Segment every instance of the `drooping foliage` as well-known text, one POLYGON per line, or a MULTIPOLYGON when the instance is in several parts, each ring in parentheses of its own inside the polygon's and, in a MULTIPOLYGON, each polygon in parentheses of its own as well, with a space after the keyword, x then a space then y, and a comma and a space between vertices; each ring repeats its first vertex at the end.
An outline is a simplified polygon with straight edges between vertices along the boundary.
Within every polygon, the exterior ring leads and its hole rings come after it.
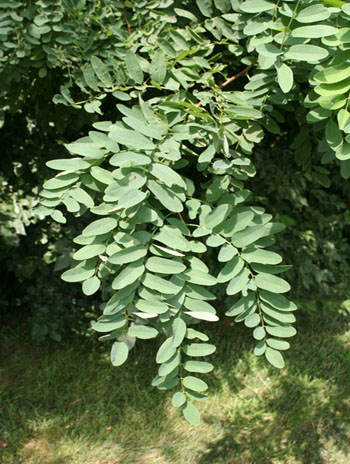
POLYGON ((98 2, 43 1, 3 3, 1 59, 7 84, 1 97, 6 111, 23 110, 27 94, 34 86, 40 95, 40 82, 56 82, 57 89, 52 102, 69 113, 73 108, 88 128, 79 139, 66 144, 61 156, 45 163, 56 175, 43 183, 37 214, 73 231, 71 267, 61 275, 65 282, 80 282, 85 296, 100 295, 103 313, 92 326, 104 340, 112 341, 111 358, 114 366, 122 365, 136 342, 157 337, 160 345, 156 356, 158 372, 152 384, 161 390, 174 390, 173 403, 191 424, 199 424, 199 414, 194 402, 206 399, 207 384, 199 376, 214 369, 205 358, 216 351, 207 334, 195 329, 200 321, 215 323, 218 319, 215 301, 218 286, 231 298, 226 314, 251 329, 255 345, 254 352, 278 369, 284 366, 283 352, 289 348, 288 338, 296 334, 294 327, 296 305, 285 296, 291 285, 279 275, 289 270, 275 246, 276 237, 292 219, 278 210, 279 222, 269 213, 276 207, 271 197, 263 209, 260 198, 267 194, 254 189, 265 169, 263 148, 274 152, 272 163, 278 171, 273 180, 282 186, 290 180, 277 175, 283 172, 284 150, 296 166, 298 176, 325 191, 333 180, 350 178, 350 114, 348 110, 350 64, 350 6, 344 2, 241 0, 98 2))

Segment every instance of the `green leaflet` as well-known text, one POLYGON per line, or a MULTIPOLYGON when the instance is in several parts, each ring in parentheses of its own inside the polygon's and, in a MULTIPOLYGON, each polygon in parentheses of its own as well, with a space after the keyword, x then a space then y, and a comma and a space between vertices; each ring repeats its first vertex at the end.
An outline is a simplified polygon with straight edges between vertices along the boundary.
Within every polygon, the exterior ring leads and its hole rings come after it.
POLYGON ((342 81, 346 79, 350 76, 350 71, 349 67, 347 63, 343 63, 336 66, 332 66, 328 67, 323 70, 316 73, 314 77, 315 80, 320 83, 330 84, 342 81))
POLYGON ((201 154, 199 157, 198 161, 201 163, 209 163, 213 158, 216 152, 215 146, 213 145, 209 145, 201 154))
POLYGON ((231 260, 238 252, 237 248, 234 247, 230 244, 225 243, 221 248, 219 253, 218 256, 218 261, 221 262, 226 262, 231 260))
POLYGON ((252 328, 253 328, 260 324, 261 322, 260 316, 256 313, 254 313, 248 315, 246 319, 245 317, 244 323, 247 327, 252 328))
POLYGON ((235 256, 232 260, 225 264, 225 265, 221 270, 217 277, 217 282, 222 283, 226 282, 230 280, 238 274, 242 269, 244 265, 244 261, 238 256, 235 256))
POLYGON ((171 375, 171 373, 177 370, 181 360, 180 351, 178 350, 169 360, 161 364, 159 368, 159 376, 166 376, 171 375))
POLYGON ((184 311, 184 315, 185 314, 195 319, 197 319, 205 321, 214 322, 219 321, 219 319, 215 314, 207 312, 195 311, 184 311))
POLYGON ((161 84, 163 83, 166 76, 167 69, 166 68, 166 62, 164 52, 160 49, 155 52, 155 53, 152 59, 150 70, 151 79, 155 81, 156 83, 161 84))
POLYGON ((343 131, 347 134, 349 134, 350 132, 350 113, 346 110, 343 109, 339 110, 337 117, 339 129, 343 131))
POLYGON ((272 348, 268 347, 267 347, 265 352, 265 356, 269 363, 275 367, 280 369, 284 367, 285 365, 283 357, 280 352, 272 348))
MULTIPOLYGON (((79 212, 80 208, 80 206, 78 202, 72 198, 71 197, 67 197, 63 199, 62 202, 66 207, 68 212, 79 212)), ((44 204, 43 202, 40 203, 44 204)))
POLYGON ((104 253, 106 247, 102 244, 97 244, 95 245, 87 245, 82 248, 76 252, 73 256, 74 259, 79 260, 84 260, 92 258, 101 254, 104 253))
POLYGON ((251 316, 256 313, 256 312, 258 308, 255 302, 254 304, 250 306, 242 313, 235 317, 234 321, 237 322, 241 322, 246 320, 251 316))
POLYGON ((165 279, 147 272, 143 280, 143 285, 144 285, 149 288, 160 292, 161 293, 170 294, 176 295, 178 292, 178 288, 171 282, 165 279))
MULTIPOLYGON (((195 425, 196 426, 200 424, 200 416, 198 410, 193 404, 192 402, 186 401, 186 402, 182 407, 182 411, 185 418, 191 425, 195 425)), ((203 2, 208 0, 196 0, 199 2, 203 1, 203 2)))
POLYGON ((244 289, 248 283, 250 278, 250 273, 248 269, 244 268, 243 268, 238 275, 233 278, 229 283, 227 287, 226 292, 228 295, 234 295, 238 293, 244 289))
POLYGON ((207 17, 211 17, 213 12, 212 5, 212 0, 196 0, 196 3, 200 11, 203 15, 207 17))
POLYGON ((92 327, 95 331, 103 333, 122 328, 126 323, 127 322, 126 318, 122 315, 120 316, 102 316, 102 317, 97 320, 99 321, 92 323, 92 327))
POLYGON ((317 24, 319 25, 314 25, 304 26, 298 27, 292 30, 291 37, 300 38, 319 38, 334 35, 338 32, 338 29, 332 26, 317 24))
POLYGON ((216 349, 217 348, 213 345, 205 343, 192 343, 188 345, 186 345, 183 349, 184 353, 189 356, 194 357, 208 356, 209 355, 213 353, 216 349))
POLYGON ((204 285, 209 285, 207 286, 215 285, 217 281, 214 277, 207 273, 203 271, 196 269, 187 269, 183 274, 188 282, 195 284, 204 285))
POLYGON ((207 362, 201 361, 194 361, 190 360, 185 362, 183 368, 189 372, 203 373, 207 373, 212 371, 214 367, 213 365, 207 362))
POLYGON ((247 13, 258 13, 267 11, 275 8, 275 4, 271 2, 264 0, 248 0, 243 2, 240 6, 240 10, 247 13))
POLYGON ((112 282, 112 287, 115 291, 126 287, 132 284, 141 277, 145 270, 142 259, 137 261, 130 264, 122 270, 112 282))
POLYGON ((254 280, 257 286, 262 289, 267 290, 273 293, 284 293, 289 291, 290 287, 289 283, 282 279, 274 275, 263 273, 259 273, 261 274, 256 275, 254 280))
POLYGON ((113 366, 119 366, 123 364, 127 360, 129 352, 128 345, 124 342, 115 342, 112 347, 111 354, 111 361, 113 366))
POLYGON ((150 300, 146 300, 141 298, 135 303, 135 307, 139 310, 146 313, 151 313, 162 314, 168 311, 168 305, 155 299, 150 300))
POLYGON ((274 339, 272 338, 268 338, 266 341, 267 345, 271 347, 272 348, 279 350, 286 350, 290 348, 290 344, 287 342, 283 340, 274 339))
POLYGON ((191 328, 188 328, 186 332, 186 338, 191 340, 197 338, 202 341, 208 341, 209 339, 209 337, 201 332, 198 331, 191 328))
POLYGON ((198 392, 202 392, 206 390, 209 386, 202 380, 193 376, 185 376, 183 380, 183 385, 187 388, 194 391, 198 392))
POLYGON ((158 331, 155 328, 143 325, 132 325, 128 330, 128 335, 134 337, 142 339, 148 339, 156 337, 158 335, 158 331))
POLYGON ((257 340, 261 340, 265 338, 266 334, 266 332, 264 328, 262 327, 256 327, 253 332, 253 337, 257 340))
POLYGON ((110 128, 110 137, 115 141, 129 148, 141 149, 148 150, 153 150, 155 147, 154 143, 143 135, 135 130, 131 130, 119 126, 113 125, 110 128))
POLYGON ((48 190, 52 190, 61 189, 70 185, 76 182, 79 178, 79 176, 73 173, 70 173, 66 174, 60 174, 44 183, 44 188, 48 190))
POLYGON ((129 247, 118 251, 111 256, 110 256, 108 261, 112 264, 117 264, 119 265, 128 263, 139 260, 139 259, 144 257, 147 253, 147 248, 141 245, 136 245, 129 247))
POLYGON ((329 18, 330 14, 330 12, 327 8, 320 4, 315 4, 300 10, 296 17, 296 20, 300 23, 309 23, 318 22, 329 18))
POLYGON ((125 152, 123 153, 117 153, 111 157, 109 161, 112 166, 125 166, 134 165, 139 166, 146 165, 151 163, 151 159, 150 157, 143 154, 138 153, 134 152, 125 152))
POLYGON ((337 150, 336 155, 337 159, 338 159, 342 161, 350 160, 350 143, 345 143, 337 150))
POLYGON ((258 20, 260 19, 258 17, 257 20, 248 22, 249 23, 245 26, 243 31, 245 35, 252 36, 259 34, 267 29, 271 23, 263 18, 262 20, 258 20))
MULTIPOLYGON (((180 230, 176 228, 168 226, 163 226, 160 231, 154 236, 154 240, 158 241, 166 246, 167 253, 172 254, 175 256, 184 256, 184 254, 173 251, 172 249, 175 249, 186 252, 191 250, 190 249, 189 243, 186 239, 182 234, 180 230)), ((156 246, 159 248, 159 245, 156 246)))
POLYGON ((141 68, 136 55, 130 50, 126 53, 125 62, 128 74, 135 82, 135 83, 140 84, 142 83, 144 78, 142 69, 141 68))
POLYGON ((49 161, 45 164, 50 168, 55 170, 70 171, 75 171, 82 170, 86 169, 90 167, 89 163, 79 158, 72 158, 70 159, 57 159, 49 161))
POLYGON ((61 211, 57 210, 55 210, 51 215, 52 219, 59 223, 63 223, 62 224, 66 223, 66 219, 63 215, 61 211))
POLYGON ((151 138, 155 138, 157 140, 161 140, 163 137, 163 131, 161 130, 157 127, 149 126, 146 122, 142 121, 135 117, 129 116, 123 118, 123 122, 132 129, 133 129, 146 136, 147 137, 151 138))
POLYGON ((94 202, 92 198, 86 191, 79 187, 70 190, 70 194, 72 198, 73 198, 79 203, 89 208, 90 208, 94 206, 94 202))
POLYGON ((92 159, 101 159, 103 156, 108 150, 97 147, 96 145, 92 143, 87 143, 76 142, 65 145, 68 150, 72 153, 85 157, 92 159))
POLYGON ((243 297, 231 306, 225 314, 226 315, 230 317, 236 316, 242 313, 250 308, 255 304, 256 300, 256 296, 252 293, 247 293, 249 294, 243 297))
POLYGON ((105 86, 110 87, 114 84, 113 83, 112 79, 106 66, 102 60, 95 56, 94 55, 91 59, 91 64, 94 71, 97 77, 102 83, 105 86))
POLYGON ((242 248, 247 246, 255 242, 265 235, 265 228, 261 225, 252 226, 248 227, 242 231, 237 233, 233 234, 232 239, 232 243, 235 247, 242 248))
POLYGON ((118 144, 111 140, 111 139, 108 135, 101 132, 93 131, 89 131, 89 137, 98 147, 102 147, 107 149, 113 153, 118 152, 119 148, 118 144))
POLYGON ((269 304, 273 307, 281 311, 295 311, 297 308, 295 304, 288 300, 285 296, 273 293, 269 291, 265 290, 260 290, 259 295, 262 300, 269 304))
POLYGON ((173 335, 173 346, 176 347, 180 346, 185 336, 187 328, 185 321, 179 317, 177 317, 174 321, 172 325, 173 335))
POLYGON ((159 349, 156 356, 156 362, 160 364, 161 363, 163 363, 167 361, 176 353, 176 349, 173 345, 173 339, 172 337, 168 337, 162 344, 159 349))
POLYGON ((155 177, 166 184, 168 186, 174 185, 179 187, 185 190, 187 190, 186 184, 180 175, 170 167, 163 164, 157 163, 153 163, 150 167, 149 172, 155 177))
POLYGON ((324 48, 318 46, 312 45, 305 45, 301 44, 299 45, 292 45, 285 54, 285 58, 298 61, 317 62, 322 60, 326 58, 330 53, 324 48))
POLYGON ((278 321, 284 323, 294 323, 296 319, 294 315, 283 311, 279 311, 262 302, 260 306, 263 312, 264 313, 278 321))
POLYGON ((147 186, 150 191, 155 197, 167 210, 175 212, 179 212, 183 211, 183 205, 179 199, 168 189, 163 185, 155 181, 149 180, 147 186))
POLYGON ((158 245, 155 244, 154 246, 163 252, 174 256, 185 256, 185 255, 181 253, 174 250, 169 249, 165 247, 158 245))
POLYGON ((75 267, 64 272, 61 276, 62 280, 69 282, 81 282, 88 279, 94 275, 95 271, 95 260, 87 260, 89 261, 84 261, 75 267))
POLYGON ((82 285, 82 290, 84 294, 88 296, 92 295, 98 291, 100 287, 101 283, 100 279, 96 276, 94 276, 84 281, 82 285))
POLYGON ((177 274, 181 273, 186 269, 185 265, 178 261, 164 258, 156 257, 152 257, 147 260, 146 264, 146 268, 152 272, 164 274, 177 274))
POLYGON ((89 87, 95 91, 99 91, 98 82, 92 66, 87 63, 82 67, 82 69, 84 78, 86 83, 89 87))
POLYGON ((327 142, 331 149, 335 151, 336 151, 342 146, 343 142, 343 137, 341 132, 335 122, 331 120, 329 120, 326 125, 325 133, 327 142))
POLYGON ((214 228, 220 224, 225 220, 232 210, 232 206, 228 204, 224 204, 217 207, 208 214, 205 219, 205 226, 210 229, 214 228))
POLYGON ((177 392, 173 395, 172 400, 172 402, 173 406, 177 408, 183 405, 186 401, 186 396, 181 392, 177 392))
POLYGON ((232 215, 228 220, 224 222, 223 227, 220 231, 223 235, 228 236, 232 236, 233 233, 239 232, 245 229, 251 222, 254 217, 254 213, 250 211, 243 211, 232 215))
POLYGON ((287 93, 292 89, 294 80, 293 76, 293 72, 291 68, 284 63, 276 62, 275 65, 277 72, 279 86, 284 93, 287 93))
POLYGON ((314 90, 318 95, 325 96, 330 96, 335 95, 335 96, 347 93, 349 91, 350 87, 350 86, 347 80, 346 80, 331 84, 321 84, 315 87, 314 90))
POLYGON ((267 346, 264 340, 259 340, 254 349, 254 353, 256 356, 260 356, 264 354, 266 350, 267 346))
POLYGON ((215 300, 216 298, 214 294, 205 288, 201 286, 193 284, 186 284, 186 295, 191 298, 198 300, 215 300))
POLYGON ((262 43, 264 44, 259 44, 256 48, 257 52, 262 56, 272 58, 274 62, 276 57, 282 54, 282 51, 274 45, 270 43, 262 43))
POLYGON ((125 209, 130 208, 141 203, 148 196, 147 192, 143 192, 137 189, 133 189, 135 190, 129 190, 122 194, 118 202, 118 206, 125 209))
POLYGON ((114 178, 111 172, 98 166, 93 166, 90 171, 91 174, 95 179, 104 184, 109 185, 114 182, 114 178))
POLYGON ((111 231, 117 227, 118 222, 116 219, 109 217, 110 218, 105 218, 96 220, 91 223, 82 231, 82 235, 89 237, 90 236, 102 235, 111 231))
POLYGON ((250 247, 252 248, 246 248, 242 254, 242 258, 249 263, 254 263, 269 264, 273 265, 278 264, 282 261, 282 257, 276 253, 260 248, 250 247))
POLYGON ((267 333, 273 336, 283 338, 288 338, 293 336, 297 333, 296 332, 295 328, 288 326, 283 327, 282 325, 281 327, 275 326, 277 327, 266 326, 266 329, 267 333))
POLYGON ((279 265, 261 264, 253 263, 251 264, 251 268, 254 272, 258 273, 277 274, 278 274, 286 272, 291 269, 292 265, 279 265))
POLYGON ((200 312, 202 312, 214 314, 216 313, 216 311, 214 307, 208 303, 202 300, 198 299, 198 300, 190 298, 187 296, 184 302, 184 306, 191 311, 200 312))

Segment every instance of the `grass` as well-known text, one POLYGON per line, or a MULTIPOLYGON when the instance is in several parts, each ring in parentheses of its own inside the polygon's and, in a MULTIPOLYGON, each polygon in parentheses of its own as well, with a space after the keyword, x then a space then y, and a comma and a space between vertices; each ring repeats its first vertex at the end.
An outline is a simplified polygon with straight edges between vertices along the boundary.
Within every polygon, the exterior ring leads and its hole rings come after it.
POLYGON ((218 347, 217 353, 211 357, 217 367, 214 373, 204 376, 209 380, 211 399, 200 405, 203 421, 200 427, 190 427, 170 405, 170 395, 152 388, 150 383, 155 371, 154 358, 156 347, 152 341, 140 343, 125 366, 116 369, 110 365, 107 345, 78 340, 65 344, 35 346, 23 340, 20 333, 2 334, 2 355, 0 375, 0 441, 7 445, 0 448, 0 464, 268 464, 348 464, 350 459, 350 336, 349 317, 324 310, 315 313, 305 314, 299 313, 299 332, 287 357, 287 367, 279 372, 251 354, 253 342, 248 329, 219 322, 211 338, 218 347))

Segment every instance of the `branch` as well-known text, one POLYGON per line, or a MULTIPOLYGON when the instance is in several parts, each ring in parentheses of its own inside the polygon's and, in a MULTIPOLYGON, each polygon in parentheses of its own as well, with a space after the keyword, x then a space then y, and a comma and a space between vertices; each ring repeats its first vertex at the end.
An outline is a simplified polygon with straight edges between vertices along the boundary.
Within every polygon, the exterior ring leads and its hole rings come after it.
POLYGON ((123 9, 123 14, 127 27, 127 29, 129 34, 129 36, 132 32, 129 21, 128 22, 127 16, 124 10, 123 9))
POLYGON ((254 67, 257 62, 257 60, 256 58, 253 62, 241 71, 235 75, 229 78, 223 83, 220 86, 220 88, 224 88, 225 87, 233 81, 245 74, 251 69, 254 67))
MULTIPOLYGON (((220 88, 224 88, 225 87, 233 81, 250 71, 255 65, 257 63, 257 59, 256 58, 253 62, 241 71, 235 75, 229 78, 223 83, 220 86, 220 88)), ((195 105, 199 108, 202 104, 202 102, 200 101, 195 105)))

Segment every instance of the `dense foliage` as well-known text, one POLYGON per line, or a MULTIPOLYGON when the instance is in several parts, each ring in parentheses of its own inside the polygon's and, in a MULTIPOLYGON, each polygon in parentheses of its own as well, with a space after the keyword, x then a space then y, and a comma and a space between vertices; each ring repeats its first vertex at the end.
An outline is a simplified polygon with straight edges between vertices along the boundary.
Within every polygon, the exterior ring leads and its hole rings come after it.
MULTIPOLYGON (((8 242, 17 241, 31 223, 28 243, 35 243, 37 260, 29 260, 39 286, 46 287, 48 271, 37 273, 43 256, 59 270, 71 266, 62 275, 64 282, 81 282, 83 293, 102 301, 103 314, 92 326, 104 340, 112 340, 112 364, 122 365, 138 339, 161 338, 156 358, 159 368, 153 384, 162 390, 175 389, 173 403, 193 425, 199 423, 199 415, 193 401, 206 399, 207 384, 196 374, 210 372, 214 365, 198 359, 216 351, 206 334, 195 329, 198 321, 217 322, 214 300, 225 292, 229 297, 228 316, 252 329, 256 352, 278 369, 284 366, 282 352, 290 347, 285 339, 293 336, 296 305, 283 295, 291 289, 289 283, 278 275, 291 269, 282 263, 280 249, 293 261, 296 286, 300 291, 314 289, 320 296, 336 285, 337 291, 347 291, 337 273, 349 274, 346 232, 349 228, 348 185, 344 180, 350 177, 350 114, 348 110, 350 47, 350 5, 338 0, 318 1, 219 0, 131 2, 99 1, 39 0, 1 3, 1 74, 4 82, 0 96, 4 114, 5 146, 11 161, 4 170, 3 200, 8 242), (49 175, 44 163, 57 174, 43 184, 35 218, 31 209, 37 202, 38 185, 49 175), (276 241, 275 236, 287 227, 287 231, 276 241)), ((53 332, 57 339, 67 306, 80 306, 83 295, 67 293, 56 283, 51 295, 59 306, 53 332)), ((25 294, 36 299, 37 285, 25 294)), ((24 271, 15 264, 15 274, 24 271)))

